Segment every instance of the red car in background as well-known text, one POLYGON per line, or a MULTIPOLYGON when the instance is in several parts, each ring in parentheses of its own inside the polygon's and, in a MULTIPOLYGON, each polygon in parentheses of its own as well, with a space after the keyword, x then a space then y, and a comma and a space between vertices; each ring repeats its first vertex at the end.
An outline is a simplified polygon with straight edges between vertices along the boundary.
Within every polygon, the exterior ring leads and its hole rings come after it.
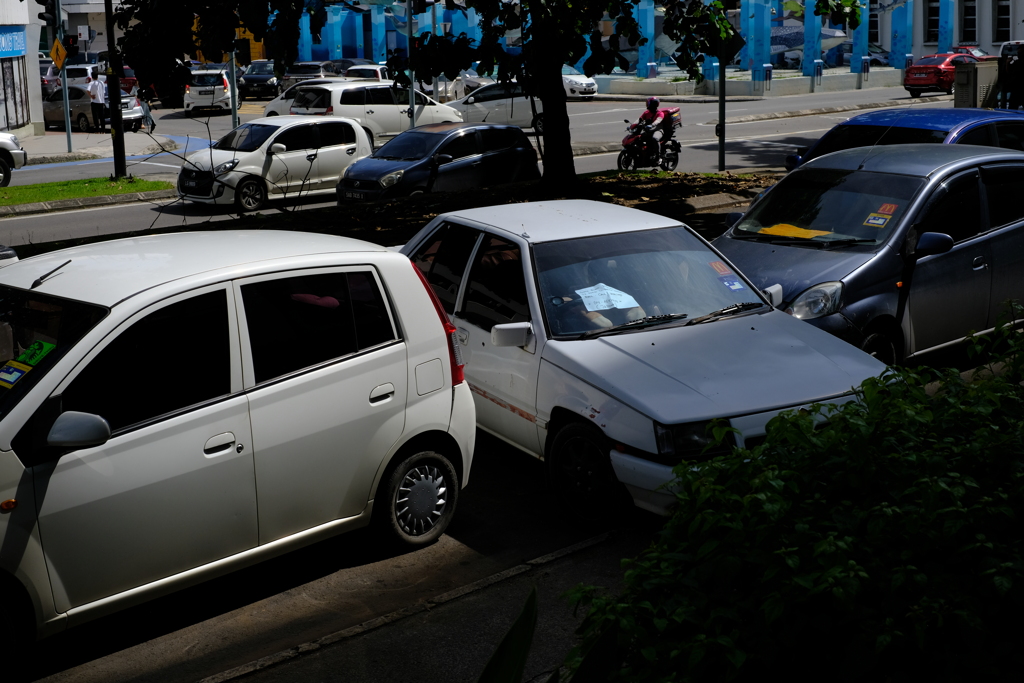
POLYGON ((972 56, 966 54, 947 53, 924 56, 907 69, 904 80, 904 87, 912 97, 919 97, 925 91, 940 91, 953 95, 954 87, 954 77, 956 65, 962 63, 973 63, 979 61, 972 56))
POLYGON ((970 55, 981 61, 990 61, 999 59, 999 55, 992 55, 979 47, 977 43, 962 43, 952 49, 953 53, 970 55))

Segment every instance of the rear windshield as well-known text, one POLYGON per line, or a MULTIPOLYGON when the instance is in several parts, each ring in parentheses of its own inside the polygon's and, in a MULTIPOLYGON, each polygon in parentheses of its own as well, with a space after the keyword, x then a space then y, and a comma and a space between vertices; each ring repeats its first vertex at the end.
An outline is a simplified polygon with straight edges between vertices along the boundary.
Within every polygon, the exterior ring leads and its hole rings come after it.
POLYGON ((123 67, 124 77, 130 78, 134 78, 135 76, 134 71, 127 67, 123 67))
POLYGON ((839 125, 822 137, 805 161, 833 152, 848 149, 878 145, 925 143, 942 143, 948 134, 947 130, 934 130, 894 126, 854 125, 839 125))
POLYGON ((320 74, 322 70, 321 65, 311 64, 296 64, 288 68, 288 73, 293 74, 320 74))
POLYGON ((312 88, 314 89, 303 89, 298 92, 295 97, 292 106, 296 108, 305 108, 309 109, 320 108, 326 109, 329 105, 330 101, 330 91, 323 89, 312 88))
POLYGON ((924 58, 920 60, 913 64, 913 66, 923 66, 940 65, 944 63, 946 59, 945 57, 931 57, 927 58, 924 58))
POLYGON ((192 85, 197 86, 213 86, 224 85, 224 79, 222 75, 218 73, 210 74, 194 74, 192 76, 192 85))
POLYGON ((108 309, 95 305, 4 286, 0 286, 0 417, 6 415, 35 383, 39 381, 58 360, 108 313, 108 309))
POLYGON ((248 152, 256 150, 272 135, 279 130, 279 127, 264 124, 246 123, 233 130, 223 137, 213 145, 214 149, 233 151, 248 152))

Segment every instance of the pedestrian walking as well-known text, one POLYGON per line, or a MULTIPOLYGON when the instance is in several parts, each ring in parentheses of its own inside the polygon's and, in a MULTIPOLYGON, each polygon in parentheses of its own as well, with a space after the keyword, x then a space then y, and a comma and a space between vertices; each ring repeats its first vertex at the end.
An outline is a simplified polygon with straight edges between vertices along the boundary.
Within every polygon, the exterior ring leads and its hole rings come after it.
POLYGON ((102 132, 105 127, 105 114, 107 95, 107 91, 106 84, 101 80, 97 74, 95 78, 91 78, 86 86, 89 93, 91 102, 91 111, 94 122, 94 128, 102 132))
POLYGON ((147 131, 151 134, 155 131, 155 122, 151 114, 151 111, 147 101, 140 98, 140 102, 143 114, 143 123, 145 124, 147 131))

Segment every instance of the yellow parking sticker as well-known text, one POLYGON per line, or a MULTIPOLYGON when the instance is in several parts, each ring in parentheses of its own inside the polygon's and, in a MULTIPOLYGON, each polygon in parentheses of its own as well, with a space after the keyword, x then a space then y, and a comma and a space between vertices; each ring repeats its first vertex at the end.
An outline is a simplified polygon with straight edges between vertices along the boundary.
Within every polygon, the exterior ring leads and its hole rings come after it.
POLYGON ((801 228, 788 224, 777 224, 767 228, 763 228, 757 232, 764 234, 810 239, 817 236, 828 235, 829 231, 812 230, 801 228))
POLYGON ((862 225, 879 228, 884 228, 892 217, 891 215, 886 215, 879 213, 871 213, 862 225))
POLYGON ((0 387, 11 389, 25 374, 27 374, 33 367, 12 360, 6 363, 0 370, 0 387))

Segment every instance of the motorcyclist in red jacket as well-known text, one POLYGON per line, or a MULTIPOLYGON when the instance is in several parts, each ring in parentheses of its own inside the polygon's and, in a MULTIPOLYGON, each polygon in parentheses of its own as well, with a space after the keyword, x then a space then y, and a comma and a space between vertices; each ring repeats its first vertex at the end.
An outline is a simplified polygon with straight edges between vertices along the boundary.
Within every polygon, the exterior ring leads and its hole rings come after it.
MULTIPOLYGON (((659 128, 663 128, 663 124, 667 114, 666 110, 659 109, 660 105, 660 100, 656 97, 647 98, 646 109, 639 117, 638 124, 642 129, 641 138, 645 149, 654 142, 654 134, 659 128)), ((664 135, 671 136, 672 131, 671 127, 664 127, 664 135)))

